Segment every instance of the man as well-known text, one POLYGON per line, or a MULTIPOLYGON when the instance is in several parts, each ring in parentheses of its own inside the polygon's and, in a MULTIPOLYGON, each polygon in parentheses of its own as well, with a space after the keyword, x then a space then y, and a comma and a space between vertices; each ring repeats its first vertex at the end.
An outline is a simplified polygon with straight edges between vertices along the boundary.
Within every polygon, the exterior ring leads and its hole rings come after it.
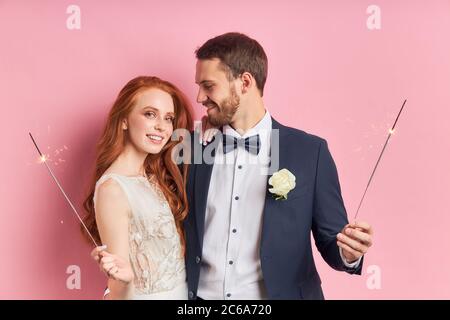
POLYGON ((352 274, 361 274, 363 256, 372 244, 372 228, 367 222, 348 223, 336 169, 325 140, 302 131, 284 126, 271 117, 264 105, 263 96, 268 64, 266 54, 258 42, 240 33, 227 33, 209 40, 197 50, 196 82, 199 86, 197 101, 207 107, 208 122, 221 129, 209 146, 203 146, 202 162, 190 166, 187 188, 190 210, 185 224, 186 238, 186 266, 190 299, 324 299, 320 280, 313 259, 310 235, 312 231, 317 247, 323 258, 332 268, 352 274), (285 184, 283 194, 276 194, 275 179, 285 184), (205 161, 205 155, 211 150, 212 161, 205 161), (274 164, 279 169, 271 170, 274 164))

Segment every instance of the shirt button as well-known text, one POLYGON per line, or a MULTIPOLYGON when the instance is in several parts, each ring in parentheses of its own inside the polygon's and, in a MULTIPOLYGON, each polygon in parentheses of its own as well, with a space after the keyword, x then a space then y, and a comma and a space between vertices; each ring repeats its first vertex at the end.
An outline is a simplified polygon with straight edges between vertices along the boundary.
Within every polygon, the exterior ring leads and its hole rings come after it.
POLYGON ((231 297, 231 294, 229 293, 226 294, 227 297, 231 297))
POLYGON ((229 264, 232 265, 233 263, 232 259, 231 261, 230 259, 229 264))
POLYGON ((201 259, 199 256, 196 256, 196 262, 197 264, 200 263, 201 259))
POLYGON ((235 200, 239 200, 239 196, 237 196, 236 195, 235 200))
POLYGON ((192 298, 190 299, 194 298, 194 294, 193 291, 189 291, 188 296, 189 294, 189 298, 192 298))
POLYGON ((238 165, 238 169, 242 169, 242 165, 238 165))
POLYGON ((232 232, 235 233, 238 231, 235 229, 233 229, 232 232))

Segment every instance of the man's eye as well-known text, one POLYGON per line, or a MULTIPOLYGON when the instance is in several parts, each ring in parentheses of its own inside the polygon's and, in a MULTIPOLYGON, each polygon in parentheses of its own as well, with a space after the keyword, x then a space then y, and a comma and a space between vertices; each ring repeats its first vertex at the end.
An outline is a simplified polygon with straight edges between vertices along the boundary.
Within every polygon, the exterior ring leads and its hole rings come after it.
POLYGON ((211 90, 213 86, 214 85, 207 85, 203 87, 207 90, 211 90))

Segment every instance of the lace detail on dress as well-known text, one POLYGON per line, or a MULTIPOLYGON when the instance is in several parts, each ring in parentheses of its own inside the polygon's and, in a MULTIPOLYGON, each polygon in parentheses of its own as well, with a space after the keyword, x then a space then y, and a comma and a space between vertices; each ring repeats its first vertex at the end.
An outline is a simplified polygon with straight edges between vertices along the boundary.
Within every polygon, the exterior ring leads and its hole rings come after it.
POLYGON ((126 177, 111 174, 110 177, 118 178, 119 183, 125 191, 130 202, 131 212, 129 216, 129 238, 130 260, 135 276, 134 284, 135 288, 135 294, 141 295, 150 294, 171 290, 186 281, 185 264, 179 235, 177 231, 174 218, 166 199, 156 182, 153 176, 148 179, 141 177, 126 177))

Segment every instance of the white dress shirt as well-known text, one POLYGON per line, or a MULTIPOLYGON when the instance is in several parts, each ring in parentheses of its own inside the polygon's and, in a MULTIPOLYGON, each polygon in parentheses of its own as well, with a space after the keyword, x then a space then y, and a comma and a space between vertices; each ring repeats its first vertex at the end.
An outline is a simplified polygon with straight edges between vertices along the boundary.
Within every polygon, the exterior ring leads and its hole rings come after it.
MULTIPOLYGON (((254 155, 239 146, 234 150, 224 154, 221 142, 217 148, 209 187, 205 217, 205 227, 199 285, 197 295, 203 299, 245 299, 258 300, 267 298, 264 285, 260 261, 260 245, 262 224, 268 178, 270 154, 270 136, 272 128, 272 118, 267 110, 264 117, 251 129, 242 136, 230 126, 224 126, 223 133, 241 139, 259 134, 261 145, 258 155, 254 155)), ((359 261, 348 265, 343 257, 344 263, 349 267, 356 267, 359 261)))

